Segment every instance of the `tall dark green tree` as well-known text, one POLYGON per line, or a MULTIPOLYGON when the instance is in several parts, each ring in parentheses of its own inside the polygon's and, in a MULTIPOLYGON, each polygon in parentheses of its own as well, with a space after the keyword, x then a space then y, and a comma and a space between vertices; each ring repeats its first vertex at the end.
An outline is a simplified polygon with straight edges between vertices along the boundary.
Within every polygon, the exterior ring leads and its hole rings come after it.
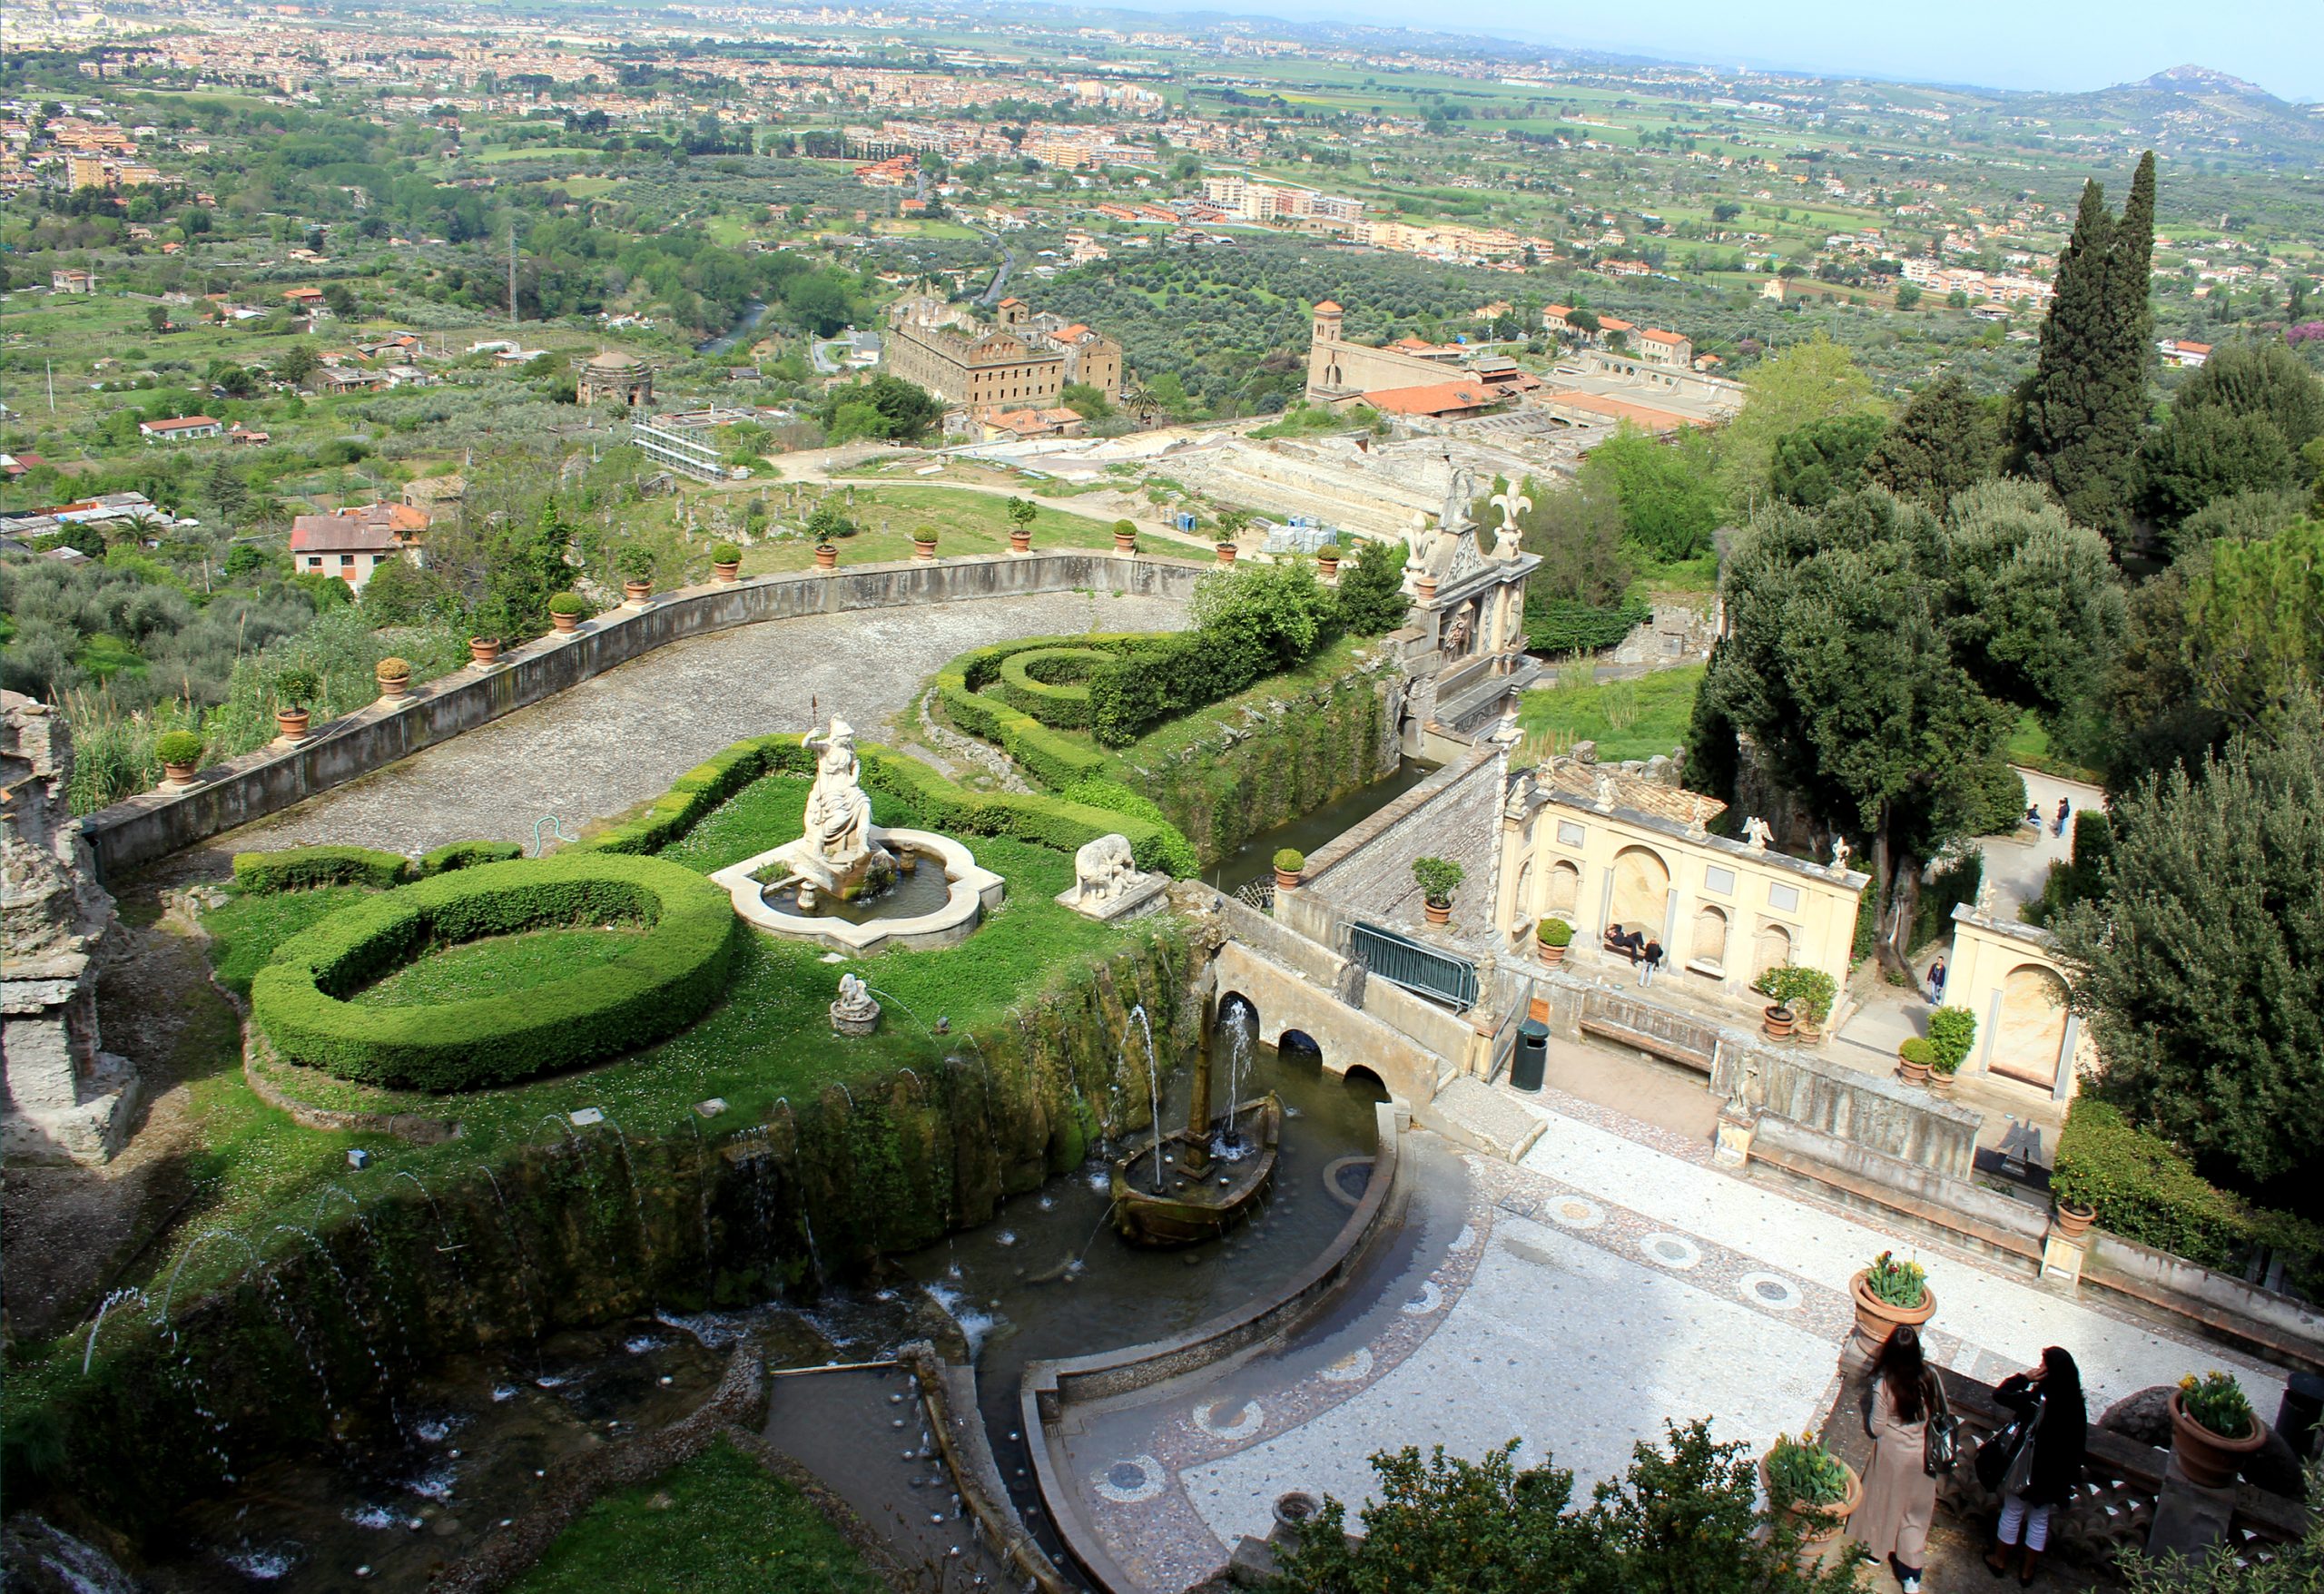
POLYGON ((2020 389, 2014 453, 2020 471, 2053 489, 2075 521, 2100 528, 2118 544, 2130 532, 2136 459, 2148 410, 2147 375, 2152 358, 2148 279, 2152 250, 2153 166, 2151 153, 2142 162, 2120 221, 2106 209, 2102 187, 2094 179, 2086 184, 2073 233, 2061 259, 2035 370, 2020 389))
POLYGON ((1888 422, 1876 411, 1861 412, 1814 421, 1776 439, 1769 487, 1784 501, 1807 507, 1818 507, 1836 497, 1860 489, 1865 484, 1869 458, 1885 436, 1888 422))
POLYGON ((1991 407, 1974 394, 1961 376, 1948 374, 1915 395, 1874 451, 1866 466, 1869 480, 1943 514, 1957 494, 1994 471, 1998 464, 1999 430, 1991 407))

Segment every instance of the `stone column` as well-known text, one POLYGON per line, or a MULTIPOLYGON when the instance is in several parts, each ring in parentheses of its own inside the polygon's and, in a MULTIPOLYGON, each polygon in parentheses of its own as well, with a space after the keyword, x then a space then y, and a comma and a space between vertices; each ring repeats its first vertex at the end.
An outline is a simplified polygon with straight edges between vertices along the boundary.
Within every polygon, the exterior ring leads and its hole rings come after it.
POLYGON ((2184 1476, 2174 1451, 2170 1460, 2158 1495, 2156 1511, 2144 1550, 2156 1559, 2176 1554, 2191 1563, 2201 1563, 2226 1539, 2235 1506, 2236 1491, 2232 1486, 2222 1489, 2197 1485, 2184 1476))

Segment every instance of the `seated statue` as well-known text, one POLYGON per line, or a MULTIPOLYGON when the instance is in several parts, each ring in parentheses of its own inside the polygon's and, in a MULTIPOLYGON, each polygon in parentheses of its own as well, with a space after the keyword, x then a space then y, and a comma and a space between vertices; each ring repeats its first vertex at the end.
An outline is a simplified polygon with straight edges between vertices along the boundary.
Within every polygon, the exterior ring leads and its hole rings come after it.
POLYGON ((1129 843, 1125 836, 1116 833, 1101 836, 1079 847, 1076 858, 1077 888, 1080 902, 1093 906, 1112 900, 1119 896, 1140 878, 1129 843))

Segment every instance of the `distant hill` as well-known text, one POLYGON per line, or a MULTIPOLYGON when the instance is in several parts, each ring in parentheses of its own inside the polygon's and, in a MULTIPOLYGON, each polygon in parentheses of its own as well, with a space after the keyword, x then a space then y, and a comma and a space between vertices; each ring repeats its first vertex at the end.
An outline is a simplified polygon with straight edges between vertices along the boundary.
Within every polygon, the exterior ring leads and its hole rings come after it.
POLYGON ((2285 103, 2255 84, 2215 70, 2190 64, 2159 72, 2134 85, 2118 85, 2122 89, 2150 89, 2173 93, 2206 97, 2217 95, 2250 99, 2277 105, 2285 103))
POLYGON ((2083 93, 2012 93, 2003 98, 2010 113, 2040 116, 2062 123, 2081 122, 2134 131, 2137 139, 2170 157, 2227 155, 2283 167, 2324 163, 2324 106, 2291 104, 2245 81, 2219 71, 2191 64, 2174 67, 2139 81, 2083 93))

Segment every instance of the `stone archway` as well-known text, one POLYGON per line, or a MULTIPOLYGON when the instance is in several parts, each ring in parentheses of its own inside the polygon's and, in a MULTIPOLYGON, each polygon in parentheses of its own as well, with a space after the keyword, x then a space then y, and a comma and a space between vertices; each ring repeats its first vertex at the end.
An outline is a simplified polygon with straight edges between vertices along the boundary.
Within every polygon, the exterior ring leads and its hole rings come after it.
POLYGON ((1285 1030, 1275 1042, 1280 1058, 1285 1061, 1311 1062, 1322 1068, 1324 1056, 1321 1045, 1305 1030, 1294 1028, 1285 1030))
POLYGON ((1613 888, 1610 921, 1659 939, 1665 924, 1670 890, 1670 873, 1660 856, 1647 846, 1627 846, 1616 854, 1613 863, 1613 888))
POLYGON ((2068 1018, 2068 989, 2057 974, 2044 966, 2027 962, 2011 970, 2001 985, 1999 1009, 1986 1064, 1992 1072, 2048 1089, 2054 1087, 2068 1018))

